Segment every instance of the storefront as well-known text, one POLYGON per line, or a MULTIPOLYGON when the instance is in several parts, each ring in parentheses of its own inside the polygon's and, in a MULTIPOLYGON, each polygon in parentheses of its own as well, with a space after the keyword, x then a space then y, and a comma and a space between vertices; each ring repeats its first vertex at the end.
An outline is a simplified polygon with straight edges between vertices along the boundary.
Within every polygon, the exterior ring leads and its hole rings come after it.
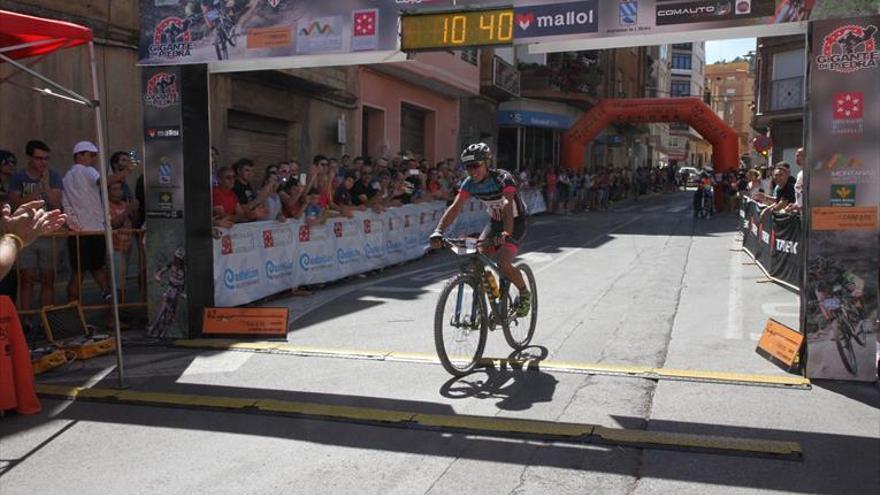
POLYGON ((500 164, 514 170, 527 169, 541 169, 551 166, 559 166, 560 137, 580 116, 580 111, 566 105, 525 100, 515 100, 500 104, 496 116, 496 120, 499 127, 498 144, 498 159, 500 164))

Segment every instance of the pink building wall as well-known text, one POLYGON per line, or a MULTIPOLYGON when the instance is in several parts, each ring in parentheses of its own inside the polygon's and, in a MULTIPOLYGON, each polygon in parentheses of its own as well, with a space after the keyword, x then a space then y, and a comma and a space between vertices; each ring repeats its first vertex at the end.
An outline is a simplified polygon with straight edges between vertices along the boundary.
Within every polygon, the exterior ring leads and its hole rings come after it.
MULTIPOLYGON (((370 138, 367 151, 370 156, 392 155, 401 150, 401 104, 406 103, 428 111, 425 121, 425 158, 433 161, 458 156, 459 112, 459 98, 446 96, 416 85, 364 67, 358 71, 360 94, 359 104, 354 116, 355 138, 353 154, 360 154, 362 149, 362 138, 363 106, 383 111, 384 123, 377 122, 378 117, 373 116, 372 122, 368 122, 370 133, 382 137, 370 138)), ((477 74, 477 92, 479 82, 477 74)))

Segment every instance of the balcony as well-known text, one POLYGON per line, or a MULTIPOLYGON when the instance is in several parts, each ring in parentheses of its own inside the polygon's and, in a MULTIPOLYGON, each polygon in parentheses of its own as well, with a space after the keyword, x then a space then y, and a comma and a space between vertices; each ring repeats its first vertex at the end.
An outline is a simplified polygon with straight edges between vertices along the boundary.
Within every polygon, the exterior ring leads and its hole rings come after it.
POLYGON ((771 98, 770 111, 776 111, 798 109, 803 108, 804 98, 804 77, 792 77, 794 78, 781 79, 772 81, 771 90, 771 98))
POLYGON ((482 55, 481 72, 481 84, 480 93, 498 101, 505 101, 520 96, 520 73, 518 69, 492 53, 488 50, 485 50, 482 55))
MULTIPOLYGON (((562 57, 546 65, 530 64, 522 64, 519 69, 521 80, 521 96, 525 98, 543 99, 557 101, 573 105, 585 110, 595 104, 601 96, 601 85, 604 73, 597 55, 593 56, 580 54, 575 57, 562 57)), ((593 52, 583 52, 589 55, 593 52)))

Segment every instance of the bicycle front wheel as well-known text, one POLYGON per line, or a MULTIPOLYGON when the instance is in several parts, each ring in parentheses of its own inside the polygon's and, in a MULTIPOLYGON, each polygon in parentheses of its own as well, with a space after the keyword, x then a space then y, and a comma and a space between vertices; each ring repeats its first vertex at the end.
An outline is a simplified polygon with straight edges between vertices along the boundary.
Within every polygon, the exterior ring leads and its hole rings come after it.
POLYGON ((473 370, 481 360, 487 337, 487 312, 480 282, 465 274, 459 274, 447 283, 440 294, 435 312, 434 333, 435 346, 442 365, 453 376, 462 376, 473 370))
POLYGON ((502 314, 504 318, 502 322, 502 327, 505 338, 510 347, 518 351, 529 345, 534 334, 537 322, 538 294, 534 275, 528 264, 522 263, 516 266, 521 273, 529 289, 531 297, 529 314, 521 318, 516 316, 514 304, 517 294, 516 286, 509 283, 509 288, 502 303, 502 314))

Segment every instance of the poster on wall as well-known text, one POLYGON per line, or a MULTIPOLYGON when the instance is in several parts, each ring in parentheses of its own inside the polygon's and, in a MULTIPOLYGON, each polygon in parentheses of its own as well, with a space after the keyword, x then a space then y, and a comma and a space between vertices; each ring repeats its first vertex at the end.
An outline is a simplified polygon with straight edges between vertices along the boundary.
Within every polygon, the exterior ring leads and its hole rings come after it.
MULTIPOLYGON (((398 48, 397 24, 399 11, 410 3, 393 0, 335 0, 331 2, 292 0, 229 0, 209 1, 189 0, 165 2, 140 0, 141 24, 139 50, 139 64, 146 65, 183 64, 331 53, 348 53, 378 50, 394 50, 398 48)), ((451 1, 429 3, 452 5, 451 1)))
POLYGON ((184 208, 182 123, 180 69, 176 67, 151 67, 142 69, 142 76, 145 155, 144 168, 146 227, 150 234, 146 236, 146 266, 148 285, 148 336, 163 339, 178 338, 187 335, 187 318, 185 298, 184 240, 185 236, 183 213, 184 208))
POLYGON ((810 229, 805 298, 805 329, 807 337, 807 375, 812 378, 873 381, 877 376, 878 265, 880 261, 878 234, 878 205, 880 201, 880 160, 875 137, 880 135, 880 90, 877 81, 880 76, 880 15, 855 19, 838 19, 813 22, 810 27, 810 85, 808 165, 807 175, 809 187, 808 206, 810 229))

